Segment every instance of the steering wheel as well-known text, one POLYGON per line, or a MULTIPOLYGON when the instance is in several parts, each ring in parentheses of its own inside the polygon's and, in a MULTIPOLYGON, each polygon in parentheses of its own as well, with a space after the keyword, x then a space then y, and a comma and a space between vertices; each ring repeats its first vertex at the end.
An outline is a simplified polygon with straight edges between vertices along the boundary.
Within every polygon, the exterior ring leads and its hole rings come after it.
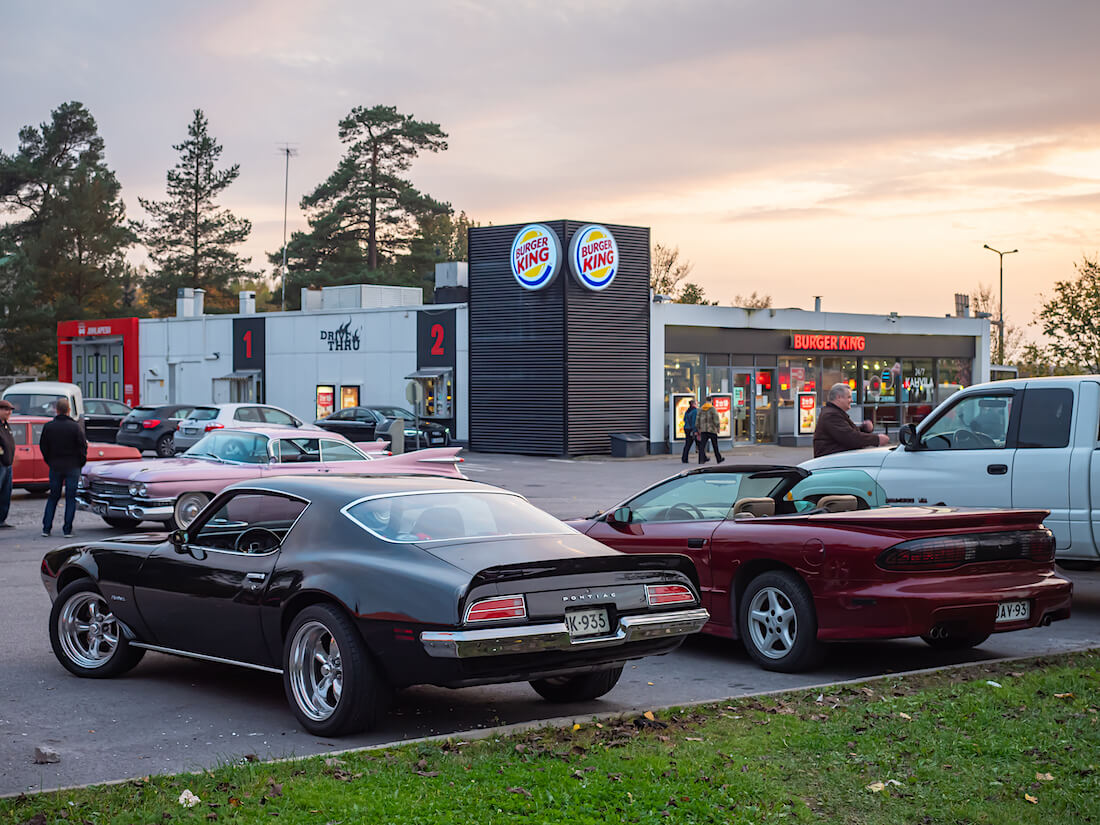
POLYGON ((221 453, 221 457, 228 460, 237 461, 243 461, 245 457, 245 451, 242 445, 236 440, 229 440, 222 446, 221 453))
POLYGON ((281 544, 281 540, 275 532, 266 528, 252 527, 241 533, 235 542, 234 549, 238 552, 249 554, 259 554, 268 552, 275 549, 281 544))
POLYGON ((964 429, 959 429, 954 432, 953 441, 954 448, 968 449, 972 449, 980 446, 980 441, 974 432, 964 429))
POLYGON ((677 503, 667 508, 662 515, 662 520, 676 520, 671 517, 675 511, 680 511, 687 514, 691 519, 705 520, 705 516, 700 509, 693 505, 688 503, 677 503))

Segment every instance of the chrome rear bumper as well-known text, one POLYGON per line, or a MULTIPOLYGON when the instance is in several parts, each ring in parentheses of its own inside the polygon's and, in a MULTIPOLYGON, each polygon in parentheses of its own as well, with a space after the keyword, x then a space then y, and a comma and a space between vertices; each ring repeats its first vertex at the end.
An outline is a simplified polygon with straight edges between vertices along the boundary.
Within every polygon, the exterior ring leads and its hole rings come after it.
POLYGON ((619 626, 613 634, 595 637, 571 638, 564 622, 517 627, 503 627, 458 631, 425 631, 420 634, 420 639, 427 653, 435 658, 466 658, 609 647, 640 641, 684 636, 700 631, 709 619, 709 612, 702 608, 681 611, 620 617, 619 626))

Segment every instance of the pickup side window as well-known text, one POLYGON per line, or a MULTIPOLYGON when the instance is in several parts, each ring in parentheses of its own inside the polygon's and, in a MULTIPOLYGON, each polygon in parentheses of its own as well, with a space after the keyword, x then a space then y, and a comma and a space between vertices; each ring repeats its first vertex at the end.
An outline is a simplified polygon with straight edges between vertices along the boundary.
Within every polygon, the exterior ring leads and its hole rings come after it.
POLYGON ((1000 449, 1005 447, 1013 399, 1011 395, 974 394, 961 399, 934 422, 921 436, 925 449, 934 450, 1000 449))
POLYGON ((1046 388, 1036 389, 1028 388, 1022 400, 1020 430, 1017 444, 1018 448, 1063 448, 1069 446, 1073 400, 1073 391, 1068 388, 1046 388))

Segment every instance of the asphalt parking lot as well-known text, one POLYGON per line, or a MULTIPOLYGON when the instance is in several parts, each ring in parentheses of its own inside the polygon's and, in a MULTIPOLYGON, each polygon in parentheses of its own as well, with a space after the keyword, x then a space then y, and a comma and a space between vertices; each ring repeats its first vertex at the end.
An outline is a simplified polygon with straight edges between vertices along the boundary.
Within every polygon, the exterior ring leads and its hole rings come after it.
MULTIPOLYGON (((448 690, 423 686, 402 692, 377 731, 341 740, 320 740, 297 728, 277 676, 150 653, 130 675, 116 680, 83 680, 70 676, 54 659, 47 636, 48 599, 37 574, 42 553, 61 542, 59 513, 52 540, 38 536, 45 498, 16 493, 10 519, 18 529, 0 532, 0 675, 0 794, 200 768, 254 754, 261 758, 306 754, 565 715, 583 719, 595 713, 672 705, 981 659, 1041 654, 1100 644, 1100 573, 1069 573, 1075 584, 1074 618, 1050 627, 995 636, 979 649, 960 653, 934 651, 918 640, 834 646, 823 668, 811 674, 789 675, 764 672, 751 663, 738 642, 697 636, 669 656, 641 660, 628 666, 618 687, 602 700, 568 706, 544 704, 526 684, 448 690), (33 752, 37 745, 49 745, 62 755, 58 764, 34 765, 33 752)), ((560 518, 581 515, 611 506, 638 489, 683 469, 677 458, 567 460, 470 454, 463 468, 471 478, 516 490, 560 518)), ((732 458, 757 463, 798 463, 809 451, 771 447, 739 449, 732 458)), ((79 513, 76 522, 77 539, 103 538, 117 533, 89 513, 79 513)))

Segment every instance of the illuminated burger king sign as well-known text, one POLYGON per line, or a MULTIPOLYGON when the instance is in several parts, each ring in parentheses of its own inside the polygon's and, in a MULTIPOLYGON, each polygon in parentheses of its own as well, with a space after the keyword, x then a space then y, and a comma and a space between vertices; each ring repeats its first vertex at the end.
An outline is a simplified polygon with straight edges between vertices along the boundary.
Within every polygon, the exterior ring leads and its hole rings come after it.
POLYGON ((511 269, 516 280, 523 288, 534 291, 547 287, 553 280, 558 270, 561 259, 561 246, 556 234, 543 224, 532 224, 524 227, 517 233, 511 248, 511 269))
POLYGON ((601 291, 610 286, 619 268, 619 252, 616 241, 608 229, 601 225, 589 224, 582 227, 573 235, 569 250, 569 264, 574 277, 581 286, 594 291, 601 291))

